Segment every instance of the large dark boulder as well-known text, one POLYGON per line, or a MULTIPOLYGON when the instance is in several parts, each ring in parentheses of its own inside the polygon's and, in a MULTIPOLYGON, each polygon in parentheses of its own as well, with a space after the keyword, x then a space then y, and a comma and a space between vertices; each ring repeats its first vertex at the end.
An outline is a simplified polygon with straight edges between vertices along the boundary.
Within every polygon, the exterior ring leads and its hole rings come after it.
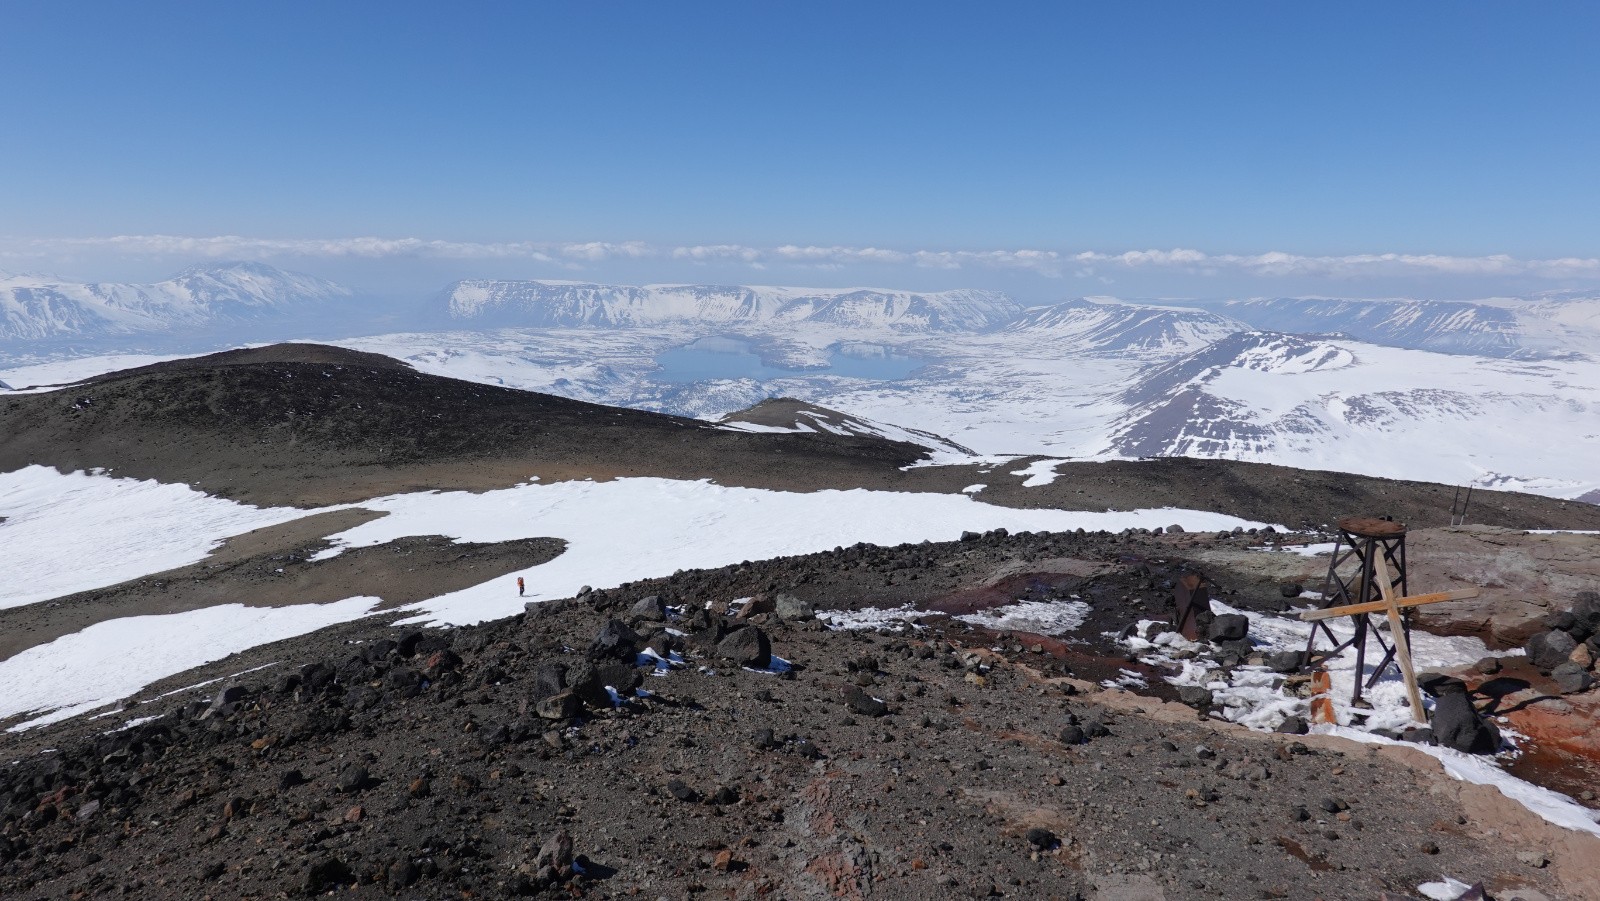
POLYGON ((636 657, 641 639, 627 624, 613 618, 603 626, 589 647, 588 654, 591 658, 598 659, 610 658, 631 660, 636 657))
POLYGON ((1500 736, 1497 727, 1491 722, 1479 716, 1472 703, 1469 695, 1464 692, 1445 692, 1437 697, 1431 725, 1434 737, 1439 745, 1474 754, 1492 754, 1499 750, 1500 736))
POLYGON ((1525 650, 1530 663, 1542 670, 1551 670, 1568 660, 1578 643, 1568 632, 1556 630, 1537 633, 1531 637, 1525 645, 1525 650))
POLYGON ((558 694, 566 688, 566 682, 567 666, 559 662, 547 662, 538 666, 535 675, 533 691, 533 696, 536 701, 558 694))
POLYGON ((611 707, 611 700, 603 678, 604 664, 598 664, 587 661, 579 661, 569 668, 566 674, 567 690, 577 697, 587 707, 598 709, 611 707))
POLYGON ((763 631, 753 626, 746 626, 732 631, 716 645, 717 654, 740 665, 764 670, 771 665, 771 642, 763 631))
POLYGON ((1586 632, 1588 636, 1600 634, 1600 592, 1590 591, 1582 591, 1577 594, 1570 612, 1578 628, 1586 632))
POLYGON ((651 595, 641 599, 631 606, 629 610, 630 616, 646 619, 664 620, 666 616, 666 604, 659 595, 651 595))
POLYGON ((1221 614, 1216 616, 1209 626, 1207 635, 1212 642, 1233 641, 1244 639, 1247 635, 1249 624, 1248 617, 1242 614, 1221 614))

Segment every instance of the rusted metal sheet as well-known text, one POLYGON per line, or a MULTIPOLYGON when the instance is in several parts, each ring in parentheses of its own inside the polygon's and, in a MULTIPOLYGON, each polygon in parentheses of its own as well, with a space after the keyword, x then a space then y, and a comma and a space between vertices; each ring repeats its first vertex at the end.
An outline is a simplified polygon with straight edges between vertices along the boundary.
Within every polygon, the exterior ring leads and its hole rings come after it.
POLYGON ((1176 609, 1176 620, 1175 625, 1183 637, 1192 641, 1200 639, 1199 625, 1197 621, 1198 613, 1210 613, 1209 598, 1209 588, 1203 577, 1196 573, 1189 573, 1179 579, 1174 588, 1174 598, 1176 609))

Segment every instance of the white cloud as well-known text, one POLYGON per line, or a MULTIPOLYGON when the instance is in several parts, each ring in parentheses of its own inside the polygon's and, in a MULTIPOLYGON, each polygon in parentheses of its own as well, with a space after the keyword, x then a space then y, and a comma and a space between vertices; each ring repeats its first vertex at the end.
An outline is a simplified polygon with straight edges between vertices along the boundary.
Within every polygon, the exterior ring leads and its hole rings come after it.
POLYGON ((108 237, 0 239, 0 258, 37 261, 61 254, 96 251, 130 255, 199 258, 497 259, 529 260, 575 268, 616 260, 663 260, 744 265, 757 270, 775 263, 831 269, 865 266, 911 266, 940 270, 993 269, 1025 271, 1053 278, 1065 274, 1101 278, 1117 271, 1169 271, 1201 276, 1233 274, 1269 278, 1298 277, 1341 279, 1457 276, 1462 277, 1524 277, 1540 279, 1600 279, 1600 258, 1519 259, 1505 254, 1477 256, 1386 253, 1318 256, 1272 251, 1256 254, 1211 254, 1192 248, 1065 252, 1037 249, 945 250, 902 250, 872 246, 782 244, 774 247, 724 244, 666 246, 642 242, 464 242, 408 238, 357 237, 322 239, 283 239, 228 236, 121 235, 108 237))

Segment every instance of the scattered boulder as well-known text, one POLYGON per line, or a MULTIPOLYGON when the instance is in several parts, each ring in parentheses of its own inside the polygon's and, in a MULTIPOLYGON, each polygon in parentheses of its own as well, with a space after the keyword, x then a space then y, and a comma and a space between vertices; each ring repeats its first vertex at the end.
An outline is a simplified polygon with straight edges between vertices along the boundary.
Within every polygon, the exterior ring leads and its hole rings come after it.
POLYGON ((1544 632, 1537 633, 1528 640, 1525 650, 1530 662, 1541 670, 1551 670, 1569 659, 1572 652, 1576 649, 1578 643, 1569 633, 1558 630, 1552 630, 1544 632))
POLYGON ((1039 827, 1034 827, 1027 830, 1024 837, 1028 844, 1040 851, 1047 851, 1059 846, 1060 842, 1058 837, 1050 830, 1039 827))
POLYGON ((560 872, 571 867, 573 860, 574 844, 571 835, 563 829, 550 836, 541 847, 536 860, 537 865, 541 867, 548 866, 560 872))
POLYGON ((675 778, 668 781, 665 787, 668 794, 680 801, 686 803, 694 803, 700 800, 700 793, 681 780, 675 778))
POLYGON ((373 781, 367 769, 358 764, 350 763, 341 769, 335 781, 335 788, 338 792, 347 794, 361 791, 371 785, 373 781))
POLYGON ((1242 614, 1220 614, 1215 617, 1208 628, 1208 639, 1214 642, 1243 640, 1247 635, 1249 624, 1248 617, 1242 614))
POLYGON ((843 691, 844 702, 853 712, 872 717, 881 717, 888 713, 888 705, 883 701, 869 694, 860 687, 852 685, 846 687, 843 691))
POLYGON ((532 695, 536 702, 559 693, 565 690, 568 667, 564 664, 557 662, 548 662, 540 665, 536 670, 532 695))
POLYGON ((566 689, 584 706, 597 709, 611 707, 611 699, 606 687, 605 674, 609 667, 605 665, 597 665, 588 661, 580 661, 566 671, 566 689))
POLYGON ((1578 627, 1585 630, 1591 635, 1600 635, 1600 592, 1592 591, 1577 592, 1571 612, 1578 627))
POLYGON ((581 713, 582 705, 576 694, 571 691, 564 691, 537 701, 536 712, 540 718, 550 720, 566 720, 576 717, 581 713))
POLYGON ((815 605, 790 594, 779 593, 776 597, 774 603, 774 612, 781 619, 787 621, 796 621, 814 619, 816 615, 815 605))
POLYGON ((1209 689, 1202 686, 1186 685, 1178 687, 1178 694, 1181 702, 1202 711, 1208 710, 1215 702, 1214 693, 1209 689))
POLYGON ((1297 672, 1305 665, 1305 651, 1280 651, 1268 654, 1265 658, 1264 663, 1274 673, 1285 674, 1297 672))
POLYGON ((757 595, 747 600, 734 617, 735 621, 741 622, 762 614, 772 613, 775 609, 775 604, 772 598, 765 595, 757 595))
POLYGON ((1499 750, 1500 736, 1496 725, 1478 715, 1467 693, 1450 691, 1436 696, 1436 703, 1431 725, 1434 737, 1439 744, 1467 753, 1482 754, 1492 754, 1499 750))
POLYGON ((660 620, 666 618, 666 605, 663 599, 657 595, 651 595, 641 599, 633 604, 629 611, 629 616, 647 619, 655 619, 660 620))
POLYGON ((1562 694, 1577 694, 1588 690, 1594 683, 1593 678, 1585 668, 1576 663, 1569 660, 1554 667, 1551 672, 1551 677, 1555 682, 1558 689, 1562 694))
POLYGON ((1309 725, 1301 716, 1291 715, 1284 718, 1275 731, 1282 734, 1302 735, 1309 733, 1309 725))
POLYGON ((1303 585, 1299 583, 1282 583, 1279 588, 1281 597, 1288 599, 1298 598, 1305 590, 1303 585))
POLYGON ((741 666, 747 666, 758 669, 765 669, 771 665, 771 647, 769 638, 762 630, 754 626, 745 626, 734 630, 716 644, 716 651, 719 656, 731 660, 741 666))
POLYGON ((611 619, 603 626, 588 649, 588 656, 594 659, 614 658, 631 660, 635 658, 641 641, 640 636, 621 620, 611 619))

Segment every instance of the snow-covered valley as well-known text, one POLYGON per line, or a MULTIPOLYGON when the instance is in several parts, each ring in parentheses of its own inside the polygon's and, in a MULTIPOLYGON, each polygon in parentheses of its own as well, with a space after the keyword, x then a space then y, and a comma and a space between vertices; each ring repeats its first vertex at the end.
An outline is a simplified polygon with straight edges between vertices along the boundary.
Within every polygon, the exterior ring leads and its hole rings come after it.
MULTIPOLYGON (((815 293, 650 288, 618 297, 596 293, 595 286, 562 286, 549 297, 560 308, 533 317, 566 325, 402 332, 330 342, 401 358, 424 372, 613 405, 715 419, 772 397, 791 397, 855 416, 936 434, 983 455, 1029 455, 1097 459, 1180 455, 1222 458, 1520 490, 1573 499, 1600 491, 1600 355, 1578 352, 1590 323, 1568 308, 1561 354, 1453 353, 1369 343, 1349 338, 1252 331, 1244 323, 1205 309, 1088 300, 1025 311, 1002 328, 973 329, 1009 316, 1008 300, 884 295, 867 307, 820 304, 815 293), (760 362, 757 377, 687 377, 673 369, 673 354, 715 358, 721 345, 760 362), (894 377, 864 377, 835 370, 841 357, 909 359, 922 365, 894 377)), ((151 358, 108 354, 0 367, 0 380, 15 388, 73 381, 151 358)), ((470 285, 454 291, 451 303, 485 295, 463 323, 534 303, 511 287, 470 285)), ((1528 321, 1557 322, 1548 301, 1528 321)), ((1405 334, 1419 344, 1437 343, 1435 331, 1405 334)))

